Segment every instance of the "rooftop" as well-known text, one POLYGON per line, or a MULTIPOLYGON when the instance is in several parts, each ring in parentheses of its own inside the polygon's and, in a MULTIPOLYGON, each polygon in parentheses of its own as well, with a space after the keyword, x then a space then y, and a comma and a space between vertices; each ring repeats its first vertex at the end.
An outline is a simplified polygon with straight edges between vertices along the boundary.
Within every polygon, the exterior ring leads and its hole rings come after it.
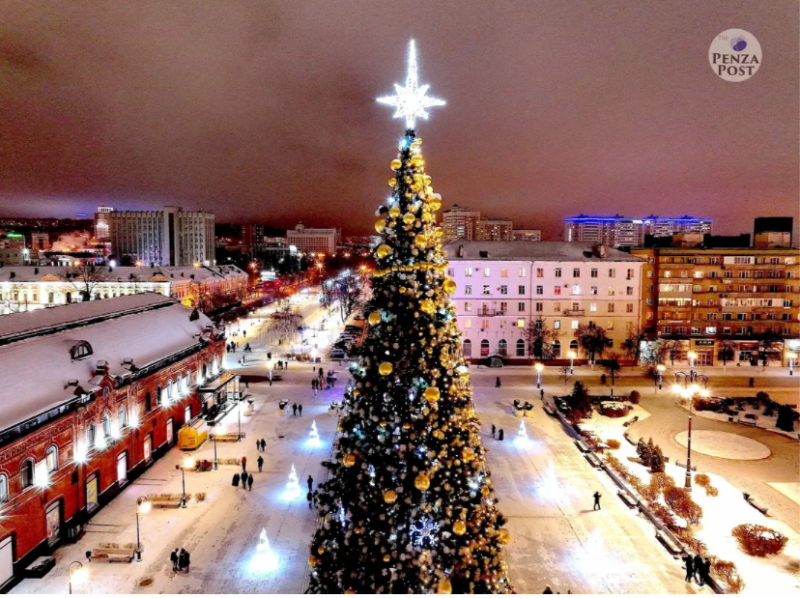
MULTIPOLYGON (((167 281, 186 280, 209 281, 217 280, 232 279, 247 275, 244 271, 233 265, 224 266, 182 267, 170 267, 166 266, 146 267, 123 266, 111 268, 100 266, 95 269, 96 276, 100 281, 115 282, 143 282, 162 277, 167 281)), ((75 268, 63 266, 24 266, 8 265, 0 268, 0 282, 14 282, 21 283, 42 281, 44 276, 55 277, 64 282, 79 273, 75 268)))
POLYGON ((597 247, 587 243, 552 241, 535 242, 531 241, 474 241, 456 240, 446 245, 445 250, 449 260, 542 261, 587 262, 640 262, 644 260, 622 251, 608 247, 604 247, 605 257, 601 257, 597 247))

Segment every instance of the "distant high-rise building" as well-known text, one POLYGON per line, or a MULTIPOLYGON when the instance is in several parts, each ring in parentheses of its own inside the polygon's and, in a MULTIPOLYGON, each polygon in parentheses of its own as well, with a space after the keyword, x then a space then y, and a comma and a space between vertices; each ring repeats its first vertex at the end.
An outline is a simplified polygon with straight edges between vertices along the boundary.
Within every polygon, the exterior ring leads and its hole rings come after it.
POLYGON ((49 234, 45 232, 31 232, 31 245, 33 249, 40 251, 44 251, 50 248, 50 243, 49 234))
POLYGON ((512 237, 513 225, 512 221, 506 218, 490 218, 492 217, 479 220, 476 226, 476 240, 481 241, 512 241, 512 237))
POLYGON ((754 248, 787 248, 792 246, 793 237, 794 219, 791 217, 760 217, 755 219, 754 226, 753 244, 754 248))
POLYGON ((565 219, 565 237, 567 241, 600 244, 615 247, 636 247, 643 246, 646 234, 656 237, 670 237, 677 233, 698 233, 702 234, 712 233, 713 219, 687 217, 660 217, 652 215, 644 218, 631 218, 618 215, 612 216, 590 216, 582 215, 565 219))
POLYGON ((112 249, 119 259, 127 256, 146 265, 173 266, 215 265, 215 256, 214 214, 208 211, 185 212, 179 207, 165 207, 163 211, 113 211, 108 213, 112 249))
POLYGON ((335 255, 339 243, 340 231, 335 228, 322 229, 310 228, 305 227, 301 222, 293 229, 287 231, 286 243, 291 248, 293 245, 297 251, 304 253, 321 253, 329 255, 335 255))
POLYGON ((104 241, 110 239, 109 215, 115 211, 114 207, 100 205, 95 213, 94 223, 94 236, 97 240, 104 241))
POLYGON ((477 236, 477 225, 480 220, 481 216, 480 212, 472 209, 454 204, 451 208, 443 213, 443 236, 446 243, 457 239, 476 240, 477 236))
POLYGON ((512 240, 517 241, 532 241, 536 242, 541 241, 541 230, 524 227, 515 227, 512 232, 512 240))

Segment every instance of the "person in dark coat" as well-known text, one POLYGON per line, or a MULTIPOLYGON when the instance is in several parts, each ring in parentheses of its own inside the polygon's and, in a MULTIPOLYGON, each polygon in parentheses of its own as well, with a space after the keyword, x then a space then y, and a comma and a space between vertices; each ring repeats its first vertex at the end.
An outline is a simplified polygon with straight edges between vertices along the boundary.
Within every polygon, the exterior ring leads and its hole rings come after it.
POLYGON ((294 417, 295 416, 297 415, 297 404, 295 403, 293 403, 292 408, 294 417))
POLYGON ((266 442, 262 437, 261 442, 262 451, 265 451, 266 449, 267 442, 266 444, 266 442))
POLYGON ((686 573, 685 580, 687 582, 691 582, 693 577, 694 569, 694 563, 693 558, 691 554, 687 553, 688 554, 682 558, 685 564, 686 573))
POLYGON ((250 474, 249 474, 247 482, 249 491, 252 491, 252 488, 254 480, 252 473, 250 474))
POLYGON ((494 439, 496 436, 496 428, 495 424, 492 424, 491 427, 491 434, 494 439))
POLYGON ((246 472, 246 463, 247 461, 246 456, 243 456, 241 460, 241 461, 243 472, 246 472))
POLYGON ((171 552, 170 556, 170 560, 172 564, 172 569, 175 573, 178 569, 178 550, 177 548, 171 552))
POLYGON ((698 554, 694 556, 693 569, 693 575, 694 579, 698 584, 702 585, 702 580, 701 573, 703 566, 703 558, 698 554))
POLYGON ((240 479, 240 475, 239 473, 235 473, 232 480, 232 484, 234 487, 238 487, 239 485, 240 479))
POLYGON ((256 441, 256 445, 257 451, 260 451, 260 441, 258 438, 256 441))
POLYGON ((593 510, 599 510, 601 509, 600 502, 601 495, 598 490, 593 495, 594 499, 594 503, 593 510))
POLYGON ((504 439, 504 433, 503 429, 499 429, 498 434, 498 439, 499 441, 503 441, 504 439))
POLYGON ((496 376, 496 385, 494 385, 498 388, 501 387, 501 383, 499 375, 497 378, 496 376))
POLYGON ((185 549, 181 549, 181 552, 179 556, 179 564, 181 572, 184 568, 188 574, 190 571, 190 554, 185 549))
POLYGON ((710 575, 711 569, 711 563, 708 557, 703 561, 701 568, 701 581, 700 585, 711 585, 711 579, 710 575))
POLYGON ((544 400, 544 396, 545 394, 544 389, 541 389, 540 392, 540 399, 543 400, 544 400))
POLYGON ((309 509, 310 510, 314 509, 313 508, 313 495, 311 491, 310 490, 307 494, 307 498, 309 509))
POLYGON ((302 416, 302 412, 303 408, 302 404, 298 404, 298 410, 299 416, 302 416))
POLYGON ((257 460, 257 464, 259 472, 263 472, 262 471, 264 460, 262 456, 259 456, 257 460))
POLYGON ((312 490, 313 484, 313 479, 311 475, 309 475, 307 479, 307 484, 309 492, 313 491, 312 490))

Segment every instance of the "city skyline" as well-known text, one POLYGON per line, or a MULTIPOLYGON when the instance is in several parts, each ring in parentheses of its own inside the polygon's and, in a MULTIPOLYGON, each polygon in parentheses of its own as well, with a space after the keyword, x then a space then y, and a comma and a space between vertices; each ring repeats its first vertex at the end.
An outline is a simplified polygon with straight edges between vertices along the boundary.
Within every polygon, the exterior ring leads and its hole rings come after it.
POLYGON ((798 198, 798 130, 783 116, 797 112, 797 6, 792 3, 746 6, 713 2, 683 10, 605 3, 579 13, 551 3, 524 9, 500 4, 492 12, 460 10, 461 21, 454 25, 446 2, 393 16, 387 8, 348 3, 316 8, 313 19, 305 2, 277 8, 231 3, 199 8, 188 26, 179 4, 165 3, 156 10, 134 7, 122 14, 74 4, 6 10, 2 85, 4 142, 0 149, 0 212, 17 216, 73 216, 102 202, 134 211, 176 204, 188 209, 214 209, 221 222, 264 220, 289 229, 300 219, 312 226, 335 226, 347 234, 365 233, 372 226, 369 207, 378 205, 387 192, 376 175, 386 169, 378 158, 401 132, 374 100, 374 90, 387 90, 404 67, 407 39, 413 36, 421 49, 420 81, 436 81, 436 93, 448 99, 448 109, 419 124, 419 133, 438 152, 432 167, 446 208, 457 202, 541 227, 545 238, 557 238, 564 217, 580 213, 696 214, 713 218, 719 234, 747 231, 755 215, 793 215, 798 198), (716 77, 708 64, 708 45, 721 30, 745 25, 757 36, 764 51, 764 65, 752 79, 734 84, 716 77), (80 19, 83 36, 55 24, 80 19), (326 214, 314 213, 320 197, 325 197, 326 214), (344 114, 351 120, 345 129, 335 125, 344 114), (322 34, 321 24, 337 23, 322 34), (167 39, 155 32, 169 27, 167 39))

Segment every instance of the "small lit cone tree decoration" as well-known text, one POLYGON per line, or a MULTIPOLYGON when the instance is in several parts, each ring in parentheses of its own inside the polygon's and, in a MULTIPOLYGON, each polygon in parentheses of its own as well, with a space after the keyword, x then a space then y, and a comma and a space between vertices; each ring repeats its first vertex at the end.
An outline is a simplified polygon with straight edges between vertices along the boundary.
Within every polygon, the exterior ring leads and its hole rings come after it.
POLYGON ((284 495, 286 499, 291 500, 297 498, 301 495, 301 490, 299 485, 299 481, 294 465, 292 465, 291 470, 289 475, 289 479, 286 485, 286 489, 284 495))
POLYGON ((322 522, 314 535, 309 556, 311 593, 512 593, 501 546, 510 541, 504 518, 497 509, 478 422, 471 398, 471 390, 450 295, 455 291, 455 283, 445 275, 447 264, 434 214, 441 206, 425 171, 420 142, 413 129, 415 117, 427 117, 426 107, 433 105, 424 95, 427 86, 417 87, 416 60, 412 41, 406 87, 397 86, 398 96, 383 100, 399 108, 395 116, 406 118, 407 132, 400 142, 398 158, 392 161, 391 198, 378 211, 377 231, 382 239, 375 251, 376 269, 371 280, 373 295, 366 309, 369 328, 358 365, 351 367, 353 383, 345 393, 348 408, 341 420, 334 461, 326 463, 332 475, 318 488, 317 507, 322 522))
POLYGON ((528 443, 528 435, 526 427, 524 421, 521 421, 518 431, 516 440, 515 442, 520 445, 524 445, 528 443))
POLYGON ((312 423, 310 432, 309 443, 313 446, 320 446, 320 438, 315 419, 312 423))

